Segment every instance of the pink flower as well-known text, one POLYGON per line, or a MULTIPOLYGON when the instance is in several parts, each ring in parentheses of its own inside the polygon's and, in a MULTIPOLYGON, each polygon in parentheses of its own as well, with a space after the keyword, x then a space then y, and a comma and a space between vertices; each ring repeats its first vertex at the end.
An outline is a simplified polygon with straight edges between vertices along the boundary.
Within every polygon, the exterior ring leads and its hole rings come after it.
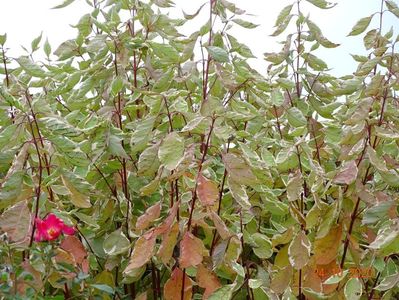
POLYGON ((65 225, 63 221, 53 214, 49 214, 45 219, 36 218, 36 224, 35 241, 39 242, 44 241, 49 241, 57 239, 60 235, 62 233, 69 235, 72 235, 77 231, 72 227, 65 225))

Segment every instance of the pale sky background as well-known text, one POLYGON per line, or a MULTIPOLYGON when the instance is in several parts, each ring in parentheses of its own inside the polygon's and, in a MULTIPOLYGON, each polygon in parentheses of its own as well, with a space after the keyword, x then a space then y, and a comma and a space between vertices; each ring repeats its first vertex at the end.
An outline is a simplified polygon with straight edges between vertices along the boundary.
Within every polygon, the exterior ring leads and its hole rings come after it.
MULTIPOLYGON (((50 8, 63 2, 63 0, 0 0, 1 11, 0 16, 0 34, 7 33, 8 37, 6 47, 10 49, 7 54, 14 57, 25 54, 20 46, 23 45, 29 49, 31 41, 43 31, 43 40, 48 39, 54 51, 61 42, 76 36, 77 31, 69 25, 77 23, 80 17, 85 13, 90 12, 90 8, 84 0, 77 0, 67 8, 52 10, 50 8)), ((338 48, 318 51, 317 55, 326 61, 334 74, 339 76, 356 71, 357 64, 349 54, 364 54, 362 35, 355 37, 346 37, 355 23, 361 18, 370 15, 374 12, 379 11, 381 0, 329 0, 338 3, 334 8, 327 10, 321 10, 316 8, 304 1, 302 11, 305 15, 309 13, 311 18, 322 30, 325 37, 334 42, 342 45, 338 48)), ((276 43, 284 39, 286 31, 278 38, 268 36, 274 31, 273 26, 279 11, 294 0, 229 0, 244 10, 251 16, 241 16, 239 17, 260 25, 254 29, 242 29, 237 26, 231 32, 239 41, 247 45, 258 58, 250 61, 251 65, 264 74, 267 64, 263 59, 263 53, 277 51, 282 47, 276 43)), ((194 13, 201 4, 209 1, 201 0, 175 0, 175 7, 171 13, 171 17, 182 17, 182 10, 190 14, 194 13)), ((399 20, 389 13, 384 16, 384 32, 393 26, 397 35, 399 30, 399 20)), ((198 21, 193 21, 187 31, 192 32, 205 23, 207 11, 205 7, 202 17, 200 14, 198 21)), ((377 27, 378 22, 378 15, 375 15, 371 26, 377 27)), ((42 59, 38 53, 34 58, 42 59)), ((393 0, 399 4, 399 0, 393 0)), ((40 49, 39 53, 43 53, 40 49)))

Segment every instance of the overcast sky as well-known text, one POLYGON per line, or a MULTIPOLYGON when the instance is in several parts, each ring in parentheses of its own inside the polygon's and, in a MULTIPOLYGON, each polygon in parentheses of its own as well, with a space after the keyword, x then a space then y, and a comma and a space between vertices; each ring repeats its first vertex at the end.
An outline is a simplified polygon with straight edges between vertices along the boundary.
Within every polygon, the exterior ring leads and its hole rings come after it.
MULTIPOLYGON (((43 36, 48 39, 54 50, 63 41, 76 36, 76 30, 69 25, 75 24, 83 14, 91 10, 84 0, 77 0, 67 8, 55 10, 49 9, 64 0, 1 0, 0 29, 0 34, 7 33, 8 37, 6 46, 10 48, 9 55, 18 56, 24 53, 20 45, 29 47, 31 40, 43 31, 43 36)), ((330 10, 321 10, 308 5, 303 5, 303 13, 309 13, 312 20, 321 27, 324 35, 332 41, 342 45, 337 49, 328 49, 317 54, 333 69, 334 75, 343 75, 355 71, 356 64, 348 53, 357 54, 365 53, 362 46, 362 37, 346 37, 357 20, 379 10, 381 0, 335 0, 339 4, 330 10)), ((253 16, 247 16, 243 18, 261 25, 253 30, 235 28, 232 32, 237 39, 250 47, 253 52, 260 59, 251 61, 252 65, 260 71, 265 70, 267 65, 263 58, 263 52, 271 52, 276 50, 276 43, 280 39, 270 37, 276 17, 283 7, 293 2, 292 0, 229 0, 253 16)), ((188 13, 193 13, 206 0, 174 0, 176 5, 171 14, 174 17, 182 17, 182 10, 188 13)), ((399 29, 399 20, 387 14, 384 20, 384 29, 388 30, 393 25, 397 35, 399 29)), ((193 22, 191 31, 195 31, 201 22, 200 17, 197 23, 193 22)), ((373 22, 376 27, 378 16, 374 16, 373 22)))

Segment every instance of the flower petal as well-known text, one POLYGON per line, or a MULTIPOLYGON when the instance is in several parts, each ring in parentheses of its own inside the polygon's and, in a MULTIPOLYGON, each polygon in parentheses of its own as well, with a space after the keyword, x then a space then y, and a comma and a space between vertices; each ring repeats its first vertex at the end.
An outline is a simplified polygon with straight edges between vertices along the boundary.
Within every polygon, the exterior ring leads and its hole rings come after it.
POLYGON ((36 218, 35 221, 36 228, 35 232, 35 236, 34 237, 35 241, 40 242, 46 240, 46 225, 44 221, 39 218, 36 218))
POLYGON ((75 234, 76 230, 75 228, 70 226, 64 225, 62 231, 63 233, 67 235, 71 235, 75 234))
POLYGON ((61 231, 64 225, 63 221, 53 214, 49 214, 44 221, 46 223, 47 227, 57 228, 57 230, 61 231))

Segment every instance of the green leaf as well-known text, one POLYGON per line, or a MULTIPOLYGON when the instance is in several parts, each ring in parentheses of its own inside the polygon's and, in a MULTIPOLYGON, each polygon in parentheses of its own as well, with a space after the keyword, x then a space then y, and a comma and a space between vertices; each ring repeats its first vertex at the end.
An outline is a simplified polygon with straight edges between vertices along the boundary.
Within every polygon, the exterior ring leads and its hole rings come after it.
POLYGON ((46 72, 40 67, 35 63, 31 61, 28 57, 20 56, 22 57, 17 58, 16 60, 18 63, 26 73, 34 77, 45 78, 46 76, 46 72))
POLYGON ((153 0, 153 1, 156 5, 160 7, 165 8, 173 7, 174 5, 173 1, 169 0, 153 0))
POLYGON ((151 195, 156 192, 159 187, 160 181, 159 177, 155 177, 153 180, 146 185, 140 188, 140 195, 143 196, 147 196, 151 195))
POLYGON ((103 284, 90 284, 90 286, 96 289, 106 293, 112 295, 115 293, 115 290, 111 287, 109 285, 103 284))
POLYGON ((394 1, 390 0, 385 0, 386 5, 389 11, 397 17, 399 18, 399 8, 398 6, 394 1))
POLYGON ((385 202, 380 202, 370 208, 367 209, 363 215, 362 224, 366 225, 373 224, 379 221, 384 219, 384 217, 388 215, 389 210, 396 205, 394 202, 390 201, 383 201, 385 202))
POLYGON ((198 116, 189 121, 187 123, 181 130, 181 132, 192 132, 194 131, 196 133, 204 133, 207 128, 209 128, 209 120, 206 118, 202 116, 198 116))
POLYGON ((303 288, 304 295, 310 298, 310 299, 321 300, 325 300, 330 299, 330 296, 327 296, 322 293, 319 293, 314 291, 310 288, 306 287, 303 288))
POLYGON ((231 12, 237 15, 241 15, 245 13, 245 11, 239 8, 233 3, 226 0, 219 0, 221 4, 231 12))
POLYGON ((71 125, 65 120, 59 117, 45 117, 40 119, 41 122, 43 122, 47 130, 48 130, 54 135, 63 135, 67 137, 75 137, 80 135, 81 133, 80 131, 71 125))
POLYGON ((384 182, 388 184, 389 186, 397 188, 398 186, 399 188, 399 174, 393 170, 388 170, 390 171, 379 171, 379 173, 384 182))
POLYGON ((374 15, 374 14, 368 17, 365 17, 359 20, 352 29, 348 36, 355 36, 360 34, 366 30, 370 23, 374 15))
POLYGON ((59 60, 63 60, 67 59, 71 57, 77 53, 77 49, 78 47, 75 40, 67 40, 58 46, 58 47, 54 52, 55 55, 59 57, 59 60))
POLYGON ((309 66, 315 70, 316 71, 322 71, 326 69, 327 69, 327 65, 325 62, 314 55, 310 53, 307 53, 305 56, 305 60, 308 62, 309 66))
POLYGON ((399 282, 399 273, 395 272, 397 273, 388 276, 382 279, 380 283, 375 288, 375 290, 382 291, 386 291, 398 286, 399 282))
POLYGON ((49 57, 51 53, 51 45, 49 43, 47 38, 44 44, 44 51, 47 57, 49 57))
POLYGON ((82 193, 70 182, 66 176, 62 176, 62 180, 65 186, 68 190, 69 191, 72 204, 80 208, 87 208, 91 207, 91 205, 90 198, 86 195, 82 193))
POLYGON ((247 210, 251 209, 251 205, 249 201, 248 195, 247 195, 245 186, 242 185, 238 183, 233 180, 229 179, 228 182, 228 186, 233 197, 236 202, 240 205, 242 209, 247 210))
POLYGON ((328 48, 335 48, 339 46, 340 46, 340 44, 334 43, 327 39, 327 38, 323 36, 319 36, 317 37, 316 38, 316 39, 323 47, 328 48))
POLYGON ((133 144, 137 147, 137 151, 139 151, 145 149, 153 128, 156 117, 148 117, 143 120, 137 123, 137 126, 132 134, 131 139, 131 144, 133 144))
POLYGON ((123 80, 123 78, 119 76, 116 76, 112 82, 111 87, 111 91, 114 96, 118 95, 118 93, 122 91, 124 85, 123 80))
POLYGON ((168 44, 162 44, 154 42, 151 42, 151 47, 155 55, 159 57, 162 61, 163 63, 168 64, 168 63, 173 64, 178 63, 180 59, 180 57, 179 53, 175 48, 168 44))
POLYGON ((388 170, 384 161, 381 160, 378 156, 375 150, 370 146, 369 147, 368 145, 367 150, 368 157, 372 165, 379 171, 384 172, 388 172, 388 170))
POLYGON ((266 197, 262 197, 262 201, 265 205, 265 210, 270 212, 272 214, 278 216, 283 216, 288 214, 289 212, 289 208, 287 204, 271 197, 271 199, 269 199, 266 197))
POLYGON ((325 284, 335 284, 339 283, 342 279, 344 279, 349 272, 349 270, 344 270, 344 271, 337 273, 331 276, 322 283, 325 284))
POLYGON ((232 298, 234 289, 236 285, 235 282, 234 284, 226 285, 218 289, 214 292, 208 297, 208 300, 229 300, 232 298))
POLYGON ((20 195, 22 187, 23 182, 23 178, 24 172, 20 170, 21 171, 16 171, 7 176, 4 180, 2 184, 2 186, 0 190, 0 209, 3 209, 9 206, 12 201, 15 200, 18 195, 20 195))
POLYGON ((294 4, 292 4, 284 7, 280 12, 277 18, 275 23, 275 27, 277 27, 283 23, 289 15, 292 9, 293 5, 294 4))
POLYGON ((160 162, 158 158, 159 144, 155 144, 145 149, 141 154, 139 158, 138 165, 138 174, 141 176, 154 176, 157 171, 160 164, 160 162))
POLYGON ((228 52, 224 49, 216 46, 208 46, 205 48, 209 51, 208 52, 212 59, 216 61, 221 63, 228 62, 229 60, 228 52))
POLYGON ((164 166, 169 170, 174 170, 178 166, 180 161, 183 157, 184 151, 184 141, 177 133, 173 132, 168 134, 164 140, 163 140, 158 152, 159 159, 164 166))
POLYGON ((286 57, 287 58, 286 54, 282 53, 264 53, 265 59, 267 61, 271 62, 276 65, 278 65, 285 61, 286 57))
POLYGON ((32 41, 31 44, 32 53, 36 51, 39 47, 38 46, 42 38, 42 34, 44 32, 41 32, 41 34, 32 41))
POLYGON ((243 56, 243 57, 250 58, 255 58, 255 57, 249 47, 246 45, 238 42, 237 39, 232 36, 228 34, 227 35, 231 44, 231 52, 236 52, 243 56))
POLYGON ((329 9, 335 6, 336 4, 337 3, 326 2, 328 1, 322 0, 305 0, 308 2, 322 9, 329 9))
POLYGON ((5 43, 7 39, 7 34, 6 33, 2 35, 0 35, 0 45, 3 46, 4 46, 5 43))
POLYGON ((69 5, 75 1, 76 0, 65 0, 63 3, 52 8, 53 9, 58 9, 63 8, 69 5))
POLYGON ((269 258, 273 255, 272 244, 269 238, 266 236, 260 233, 253 233, 252 237, 257 246, 252 248, 254 249, 253 250, 256 256, 257 256, 261 259, 265 259, 269 258))
POLYGON ((123 139, 115 135, 112 134, 108 136, 107 143, 108 148, 111 154, 112 154, 116 156, 122 157, 126 159, 129 159, 129 157, 126 152, 122 144, 123 139))
POLYGON ((294 15, 288 15, 288 17, 287 17, 279 24, 275 30, 271 35, 272 36, 277 36, 281 34, 281 33, 285 31, 289 24, 293 16, 294 15))
POLYGON ((105 253, 109 255, 116 255, 121 254, 125 252, 129 249, 130 245, 130 242, 121 230, 122 229, 118 229, 107 236, 104 241, 103 246, 105 253))
POLYGON ((357 300, 361 298, 362 294, 362 284, 359 279, 360 278, 350 278, 347 282, 344 289, 344 292, 346 299, 357 300))
POLYGON ((399 231, 397 227, 399 227, 396 225, 391 225, 393 226, 389 226, 379 229, 376 239, 368 246, 372 249, 377 249, 379 250, 384 248, 390 245, 399 235, 399 231))
POLYGON ((377 126, 373 128, 375 128, 375 132, 377 136, 386 139, 393 139, 395 140, 399 139, 399 133, 393 131, 387 128, 379 127, 377 127, 377 126))
POLYGON ((375 67, 380 61, 382 59, 379 57, 375 57, 360 65, 359 69, 356 71, 355 75, 360 76, 364 76, 369 74, 375 67))
POLYGON ((271 94, 271 100, 272 104, 278 107, 280 107, 284 102, 284 97, 282 93, 279 89, 274 89, 271 94))
POLYGON ((306 126, 307 124, 307 120, 299 109, 295 107, 290 107, 286 112, 288 121, 291 126, 295 127, 299 127, 306 126))
POLYGON ((2 130, 0 132, 0 149, 2 149, 5 145, 9 143, 9 142, 15 134, 17 129, 17 125, 13 124, 2 128, 2 130))
MULTIPOLYGON (((295 83, 291 80, 287 78, 278 78, 276 81, 280 84, 282 88, 289 89, 289 90, 295 87, 295 83)), ((282 96, 282 100, 284 100, 283 98, 282 96)), ((272 96, 273 98, 273 95, 272 96)), ((282 105, 282 102, 281 103, 282 105)))
POLYGON ((207 3, 203 3, 205 4, 202 4, 194 14, 188 14, 183 11, 184 18, 187 20, 190 20, 196 17, 200 12, 205 5, 207 3))
POLYGON ((233 19, 232 21, 235 23, 243 27, 248 29, 252 29, 258 27, 259 25, 253 23, 237 18, 233 19))

